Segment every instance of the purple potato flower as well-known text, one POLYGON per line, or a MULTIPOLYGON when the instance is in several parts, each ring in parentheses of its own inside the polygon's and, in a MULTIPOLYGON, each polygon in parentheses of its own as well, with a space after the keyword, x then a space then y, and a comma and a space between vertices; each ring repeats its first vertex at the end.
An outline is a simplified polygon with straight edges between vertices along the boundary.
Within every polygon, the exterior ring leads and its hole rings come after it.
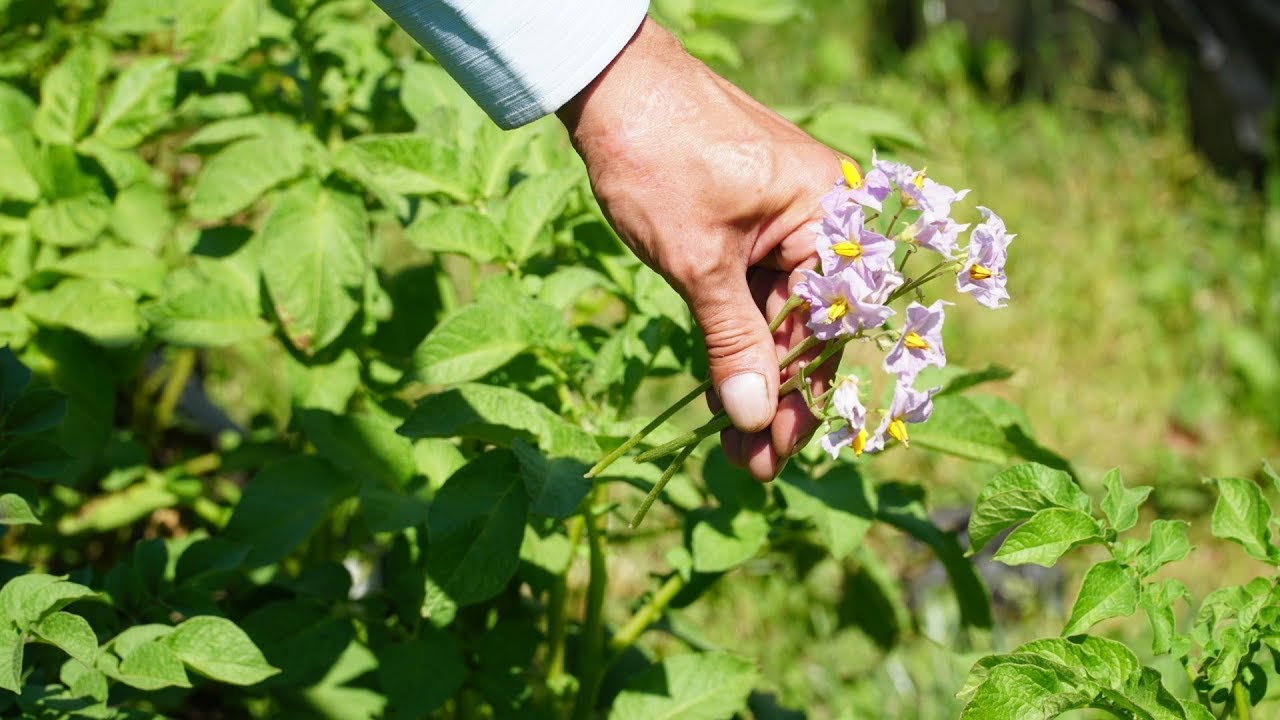
POLYGON ((993 309, 1003 307, 1009 296, 1006 287, 1006 277, 1004 269, 1007 257, 1007 248, 1016 235, 1007 234, 1003 220, 988 208, 978 207, 985 219, 971 233, 967 259, 957 275, 956 289, 960 292, 971 294, 978 303, 993 309))
POLYGON ((923 213, 916 221, 903 232, 900 238, 914 243, 919 246, 932 250, 949 259, 954 258, 957 248, 957 241, 959 234, 968 228, 969 224, 959 224, 948 216, 936 217, 923 213))
POLYGON ((835 183, 832 189, 820 201, 821 208, 828 213, 836 213, 850 206, 862 206, 878 211, 882 210, 882 202, 891 190, 889 179, 883 172, 874 168, 864 175, 856 164, 842 157, 841 162, 842 178, 835 183))
POLYGON ((898 375, 900 379, 912 379, 927 366, 945 367, 946 361, 941 329, 944 321, 944 306, 951 304, 938 299, 929 308, 913 301, 906 309, 906 321, 899 339, 886 355, 883 367, 886 372, 898 375))
POLYGON ((810 270, 802 270, 803 279, 795 285, 794 292, 809 304, 809 326, 819 340, 829 340, 841 335, 851 335, 866 327, 877 327, 895 312, 882 303, 882 298, 877 298, 877 289, 868 283, 868 279, 856 268, 852 267, 826 277, 810 270))
POLYGON ((864 227, 864 216, 861 206, 851 205, 852 210, 838 214, 828 213, 817 226, 816 246, 821 260, 824 274, 832 275, 846 268, 859 265, 872 269, 891 269, 895 243, 888 238, 864 227))
POLYGON ((941 387, 932 388, 926 391, 918 391, 911 387, 911 380, 899 378, 894 390, 894 394, 891 405, 874 434, 867 442, 866 452, 882 450, 887 439, 891 437, 909 448, 909 437, 906 423, 924 423, 932 413, 932 396, 939 391, 941 387))
POLYGON ((968 195, 969 189, 957 191, 926 177, 926 170, 916 171, 906 164, 889 161, 879 161, 873 156, 875 167, 883 172, 902 195, 905 207, 919 210, 928 218, 926 223, 940 221, 950 215, 952 204, 968 195))
POLYGON ((848 446, 852 448, 856 456, 860 456, 866 447, 868 433, 865 427, 866 421, 866 410, 859 398, 857 378, 849 378, 837 386, 833 394, 832 403, 836 413, 847 424, 825 435, 820 441, 820 445, 834 460, 842 448, 848 446))

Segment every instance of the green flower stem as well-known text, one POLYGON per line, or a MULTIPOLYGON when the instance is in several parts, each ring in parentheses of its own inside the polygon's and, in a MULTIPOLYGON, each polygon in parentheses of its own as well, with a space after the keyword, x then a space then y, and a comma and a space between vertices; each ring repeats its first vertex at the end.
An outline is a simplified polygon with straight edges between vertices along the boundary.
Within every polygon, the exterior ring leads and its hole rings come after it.
MULTIPOLYGON (((708 378, 657 416, 639 431, 603 457, 584 476, 590 478, 596 477, 615 461, 635 447, 652 432, 663 424, 678 411, 711 388, 711 382, 708 378)), ((769 324, 770 333, 776 331, 790 314, 804 303, 803 299, 793 295, 787 301, 779 312, 769 324)), ((812 348, 814 344, 806 344, 812 337, 794 348, 780 363, 780 368, 784 368, 802 353, 812 348)))
MULTIPOLYGON (((552 583, 548 597, 548 664, 547 679, 548 685, 555 689, 560 685, 564 676, 565 642, 568 623, 568 584, 567 575, 573 563, 568 563, 564 572, 556 576, 552 583)), ((571 558, 575 555, 583 532, 584 522, 581 517, 573 517, 567 523, 568 538, 571 558)))
MULTIPOLYGON (((634 460, 639 463, 651 461, 677 452, 691 444, 695 446, 704 439, 729 427, 731 423, 726 413, 721 412, 702 426, 668 442, 637 455, 634 460)), ((819 367, 840 351, 852 340, 860 335, 838 338, 828 343, 818 357, 781 385, 779 392, 779 397, 800 389, 807 379, 810 368, 819 367)), ((810 337, 794 348, 783 361, 788 365, 797 357, 822 342, 810 337)))
POLYGON ((681 450, 651 489, 636 512, 629 524, 630 529, 637 528, 668 482, 680 468, 692 453, 697 446, 699 442, 691 442, 681 450))
POLYGON ((609 650, 615 656, 620 654, 632 645, 642 633, 661 617, 669 604, 685 586, 686 582, 682 575, 676 572, 667 580, 640 610, 636 612, 618 632, 614 634, 609 643, 609 650))
POLYGON ((944 269, 953 265, 955 261, 947 260, 936 265, 919 278, 912 281, 900 287, 891 294, 884 304, 888 304, 941 275, 944 269))
MULTIPOLYGON (((607 582, 607 569, 604 552, 604 534, 599 524, 607 520, 607 514, 596 515, 593 508, 588 508, 583 515, 588 540, 590 573, 588 582, 586 611, 581 638, 582 649, 579 658, 579 687, 572 714, 572 720, 589 720, 593 716, 603 672, 604 633, 603 612, 607 582)), ((593 505, 597 505, 605 499, 605 485, 597 484, 593 505)))

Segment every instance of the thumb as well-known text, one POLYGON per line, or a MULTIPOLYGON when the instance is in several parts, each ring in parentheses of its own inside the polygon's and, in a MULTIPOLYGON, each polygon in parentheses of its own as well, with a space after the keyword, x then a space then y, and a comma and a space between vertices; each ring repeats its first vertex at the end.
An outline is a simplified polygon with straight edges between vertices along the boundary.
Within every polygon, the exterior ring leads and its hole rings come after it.
POLYGON ((743 432, 756 432, 768 426, 772 421, 777 407, 779 380, 777 352, 767 324, 753 300, 745 275, 726 272, 708 276, 687 286, 689 306, 704 335, 712 383, 734 426, 743 432))

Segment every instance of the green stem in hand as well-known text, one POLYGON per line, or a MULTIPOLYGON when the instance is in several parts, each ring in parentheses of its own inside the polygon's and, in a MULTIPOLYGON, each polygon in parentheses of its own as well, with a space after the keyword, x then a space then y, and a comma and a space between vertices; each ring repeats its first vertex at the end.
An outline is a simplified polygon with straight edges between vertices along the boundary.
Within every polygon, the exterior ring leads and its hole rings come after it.
POLYGON ((886 305, 901 297, 902 297, 941 275, 943 270, 953 265, 955 261, 947 260, 936 265, 919 278, 905 284, 894 291, 885 302, 886 305))
MULTIPOLYGON (((639 431, 603 457, 586 473, 585 477, 592 478, 598 475, 614 462, 641 442, 646 437, 686 405, 711 388, 711 380, 706 380, 661 413, 639 431)), ((770 322, 769 329, 771 333, 776 331, 790 314, 804 303, 803 299, 793 295, 787 301, 779 312, 770 322)), ((803 352, 813 348, 812 344, 801 343, 789 353, 780 363, 780 367, 785 367, 803 352)))
POLYGON ((733 424, 726 413, 721 412, 705 424, 697 429, 684 434, 666 443, 639 454, 634 458, 637 463, 647 462, 670 455, 677 452, 694 447, 706 438, 730 427, 733 424))
POLYGON ((629 524, 630 529, 636 529, 670 480, 689 457, 697 446, 699 442, 692 442, 683 448, 653 486, 636 512, 629 524))

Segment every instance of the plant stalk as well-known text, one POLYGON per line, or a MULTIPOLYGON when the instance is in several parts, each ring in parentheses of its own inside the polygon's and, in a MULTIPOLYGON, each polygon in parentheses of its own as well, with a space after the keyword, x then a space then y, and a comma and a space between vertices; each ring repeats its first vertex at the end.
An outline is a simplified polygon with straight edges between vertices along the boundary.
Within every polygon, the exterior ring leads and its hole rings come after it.
POLYGON ((162 432, 169 427, 172 421, 173 414, 182 392, 195 367, 196 355, 195 349, 185 348, 177 351, 171 365, 171 370, 158 400, 153 418, 155 432, 162 432))
POLYGON ((636 642, 640 635, 662 616, 669 604, 685 586, 686 582, 679 572, 673 574, 627 622, 610 640, 609 649, 616 657, 636 642))
MULTIPOLYGON (((572 720, 590 720, 593 714, 603 674, 604 628, 603 621, 603 610, 607 580, 607 570, 604 552, 604 537, 599 524, 607 519, 607 515, 595 515, 593 509, 589 508, 583 514, 588 541, 590 576, 587 593, 587 603, 581 639, 582 646, 578 666, 579 687, 572 715, 572 720)), ((604 499, 604 485, 598 485, 595 494, 596 505, 604 499)))
POLYGON ((629 523, 630 530, 637 528, 658 497, 669 481, 689 457, 697 446, 697 441, 685 446, 673 460, 651 489, 629 523))

